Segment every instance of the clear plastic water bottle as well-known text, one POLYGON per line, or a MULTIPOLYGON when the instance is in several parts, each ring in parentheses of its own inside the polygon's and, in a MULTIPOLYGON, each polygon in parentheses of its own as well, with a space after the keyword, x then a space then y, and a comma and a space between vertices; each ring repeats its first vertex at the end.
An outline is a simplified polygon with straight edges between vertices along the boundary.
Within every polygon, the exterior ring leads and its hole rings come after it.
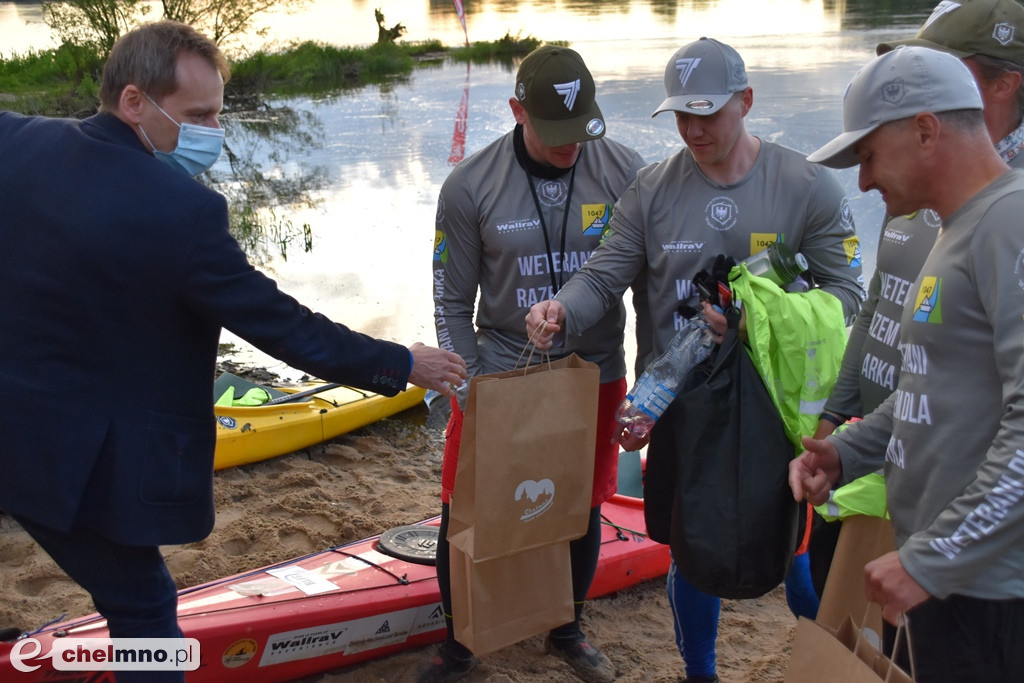
POLYGON ((633 386, 617 410, 615 420, 637 438, 646 438, 656 422, 675 398, 679 388, 690 371, 709 356, 714 344, 709 332, 707 323, 699 315, 686 320, 664 353, 650 364, 633 386))

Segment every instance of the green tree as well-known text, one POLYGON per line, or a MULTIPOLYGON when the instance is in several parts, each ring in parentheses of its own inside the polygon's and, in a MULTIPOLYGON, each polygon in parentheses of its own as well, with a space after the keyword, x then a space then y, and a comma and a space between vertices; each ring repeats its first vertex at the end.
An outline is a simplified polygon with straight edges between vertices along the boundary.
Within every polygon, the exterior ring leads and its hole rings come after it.
POLYGON ((91 49, 104 60, 118 37, 142 21, 150 8, 139 0, 65 0, 60 2, 48 1, 43 3, 44 20, 56 37, 59 44, 91 49))
MULTIPOLYGON (((93 50, 103 61, 119 36, 148 18, 149 5, 140 0, 47 0, 43 5, 44 18, 60 44, 93 50)), ((254 19, 258 14, 277 8, 296 9, 306 4, 309 0, 162 0, 162 17, 192 25, 220 45, 228 38, 250 31, 264 36, 266 28, 254 29, 254 19)))
MULTIPOLYGON (((163 17, 193 25, 218 44, 222 44, 227 38, 253 30, 253 22, 255 16, 263 12, 280 7, 295 9, 306 4, 307 0, 162 0, 163 17)), ((266 26, 253 31, 262 37, 267 31, 266 26)))

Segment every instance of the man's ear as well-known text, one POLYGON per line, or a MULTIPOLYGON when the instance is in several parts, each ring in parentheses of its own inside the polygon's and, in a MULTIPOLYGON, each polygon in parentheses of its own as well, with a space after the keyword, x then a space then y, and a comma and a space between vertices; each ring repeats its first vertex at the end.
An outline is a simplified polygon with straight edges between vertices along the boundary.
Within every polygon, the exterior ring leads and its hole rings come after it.
POLYGON ((752 108, 754 100, 754 95, 752 87, 747 87, 742 92, 741 98, 742 102, 742 116, 745 117, 752 108))
POLYGON ((940 122, 933 112, 924 112, 918 114, 912 118, 910 123, 913 128, 918 146, 932 153, 938 144, 940 132, 942 127, 940 122))
POLYGON ((1007 101, 1015 100, 1022 83, 1022 73, 1015 71, 1003 71, 998 76, 987 83, 986 87, 990 92, 990 96, 995 97, 1007 101))
POLYGON ((140 120, 143 107, 144 96, 139 88, 133 84, 128 84, 122 91, 119 100, 119 111, 126 122, 133 124, 138 124, 140 120))
POLYGON ((521 125, 525 123, 528 115, 524 107, 514 96, 509 99, 509 104, 516 122, 521 125))

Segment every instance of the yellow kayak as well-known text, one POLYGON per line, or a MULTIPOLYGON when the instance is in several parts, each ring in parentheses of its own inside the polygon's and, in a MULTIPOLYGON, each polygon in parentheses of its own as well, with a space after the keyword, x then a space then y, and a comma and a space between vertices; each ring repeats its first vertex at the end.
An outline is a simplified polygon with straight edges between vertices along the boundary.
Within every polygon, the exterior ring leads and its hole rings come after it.
MULTIPOLYGON (((250 406, 214 405, 217 424, 217 438, 214 466, 217 470, 267 459, 295 451, 327 440, 413 407, 424 400, 425 390, 419 387, 412 387, 392 398, 353 388, 317 382, 310 382, 295 387, 269 386, 261 385, 273 399, 279 399, 288 394, 307 393, 302 399, 291 402, 250 406)), ((247 387, 257 386, 224 373, 219 380, 214 394, 220 394, 226 381, 233 380, 247 387)))

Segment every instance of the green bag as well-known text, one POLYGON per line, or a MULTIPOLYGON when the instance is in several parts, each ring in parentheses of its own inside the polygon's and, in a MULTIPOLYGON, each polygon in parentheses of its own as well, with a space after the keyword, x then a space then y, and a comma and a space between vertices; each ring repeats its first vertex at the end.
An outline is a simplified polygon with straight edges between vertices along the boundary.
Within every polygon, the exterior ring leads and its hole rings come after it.
POLYGON ((848 336, 841 303, 836 297, 820 289, 799 293, 787 293, 770 280, 750 274, 744 263, 731 270, 730 279, 734 302, 739 302, 745 312, 748 335, 747 344, 751 359, 763 379, 782 420, 787 434, 798 453, 803 451, 801 437, 813 433, 838 375, 848 336))

